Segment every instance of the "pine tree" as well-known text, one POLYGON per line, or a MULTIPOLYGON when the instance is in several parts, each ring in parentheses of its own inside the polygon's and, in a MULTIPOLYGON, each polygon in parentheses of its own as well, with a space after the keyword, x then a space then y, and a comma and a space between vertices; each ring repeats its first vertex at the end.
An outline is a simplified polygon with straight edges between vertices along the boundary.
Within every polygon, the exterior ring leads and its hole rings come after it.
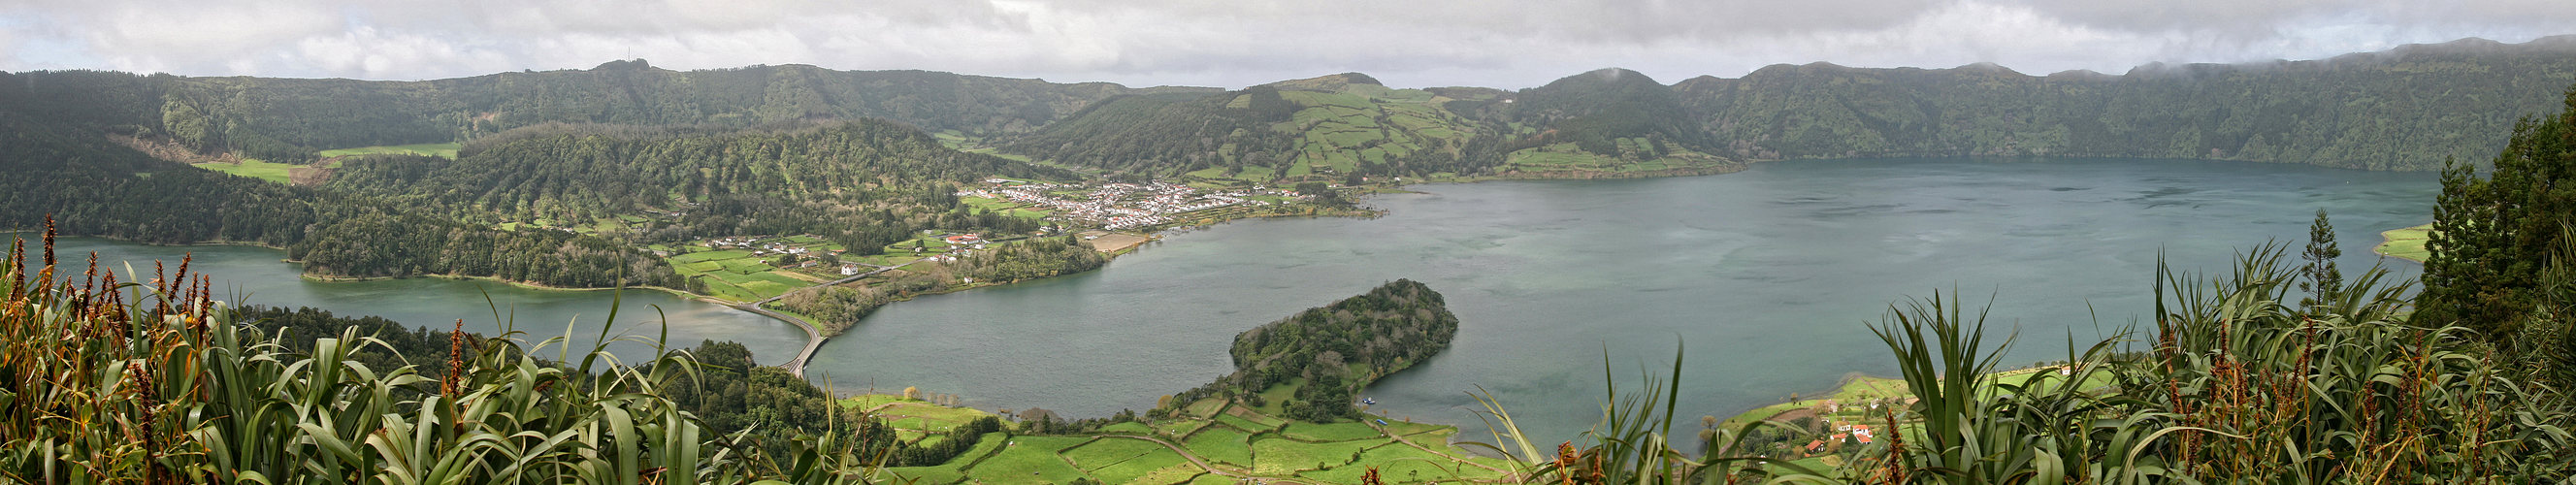
POLYGON ((2341 290, 2342 280, 2334 260, 2343 254, 2337 245, 2333 228, 2328 219, 2327 212, 2322 208, 2317 211, 2310 232, 2310 241, 2302 256, 2308 262, 2303 272, 2308 280, 2300 284, 2301 289, 2309 292, 2311 296, 2302 303, 2312 309, 2329 304, 2341 290))
MULTIPOLYGON (((2474 164, 2451 164, 2442 175, 2443 192, 2437 198, 2433 231, 2426 244, 2430 255, 2425 263, 2417 322, 2429 325, 2457 324, 2480 332, 2492 341, 2504 342, 2517 333, 2523 320, 2535 310, 2538 279, 2565 228, 2576 221, 2576 88, 2566 94, 2566 110, 2554 115, 2519 121, 2504 150, 2493 159, 2489 176, 2479 179, 2474 164)), ((2509 353, 2520 346, 2507 345, 2509 353)))

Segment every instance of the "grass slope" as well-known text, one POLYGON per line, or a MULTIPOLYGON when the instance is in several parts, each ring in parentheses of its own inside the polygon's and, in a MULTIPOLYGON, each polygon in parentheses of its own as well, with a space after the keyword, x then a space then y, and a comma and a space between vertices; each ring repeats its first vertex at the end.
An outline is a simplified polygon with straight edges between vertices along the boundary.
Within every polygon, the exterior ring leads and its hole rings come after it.
POLYGON ((2384 242, 2374 248, 2374 252, 2386 256, 2399 258, 2421 263, 2429 259, 2429 251, 2425 246, 2431 232, 2431 223, 2422 225, 2390 230, 2381 232, 2384 242))

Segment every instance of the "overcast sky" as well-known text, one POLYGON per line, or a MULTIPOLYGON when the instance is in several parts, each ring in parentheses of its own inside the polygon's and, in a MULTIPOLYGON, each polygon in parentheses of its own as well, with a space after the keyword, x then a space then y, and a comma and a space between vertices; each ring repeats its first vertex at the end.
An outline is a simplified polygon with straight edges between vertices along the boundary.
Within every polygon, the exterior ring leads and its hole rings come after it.
POLYGON ((587 68, 609 60, 642 58, 661 68, 694 69, 800 63, 839 69, 918 69, 1051 80, 1235 87, 1348 71, 1366 72, 1397 87, 1455 86, 1526 87, 1600 67, 1627 67, 1670 83, 1701 74, 1736 77, 1767 64, 1821 62, 1870 67, 1948 67, 1987 61, 2032 74, 2084 68, 2114 74, 2147 62, 2228 62, 2313 58, 2470 37, 2516 42, 2576 31, 2576 1, 2566 0, 1790 0, 874 0, 801 2, 548 0, 382 1, 302 0, 8 0, 0 3, 0 70, 99 69, 196 75, 242 75, 406 80, 469 76, 501 71, 587 68))

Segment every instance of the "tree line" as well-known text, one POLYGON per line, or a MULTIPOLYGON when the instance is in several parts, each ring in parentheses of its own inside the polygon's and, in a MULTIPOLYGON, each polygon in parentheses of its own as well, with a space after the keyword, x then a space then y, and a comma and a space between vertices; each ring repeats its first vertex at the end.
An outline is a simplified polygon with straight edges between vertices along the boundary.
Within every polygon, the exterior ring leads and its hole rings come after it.
POLYGON ((245 243, 283 248, 312 275, 356 277, 392 277, 422 275, 482 276, 554 286, 603 287, 624 283, 680 288, 684 281, 652 254, 598 238, 548 230, 508 231, 451 220, 388 201, 330 190, 287 186, 157 160, 73 126, 51 125, 0 109, 0 125, 15 135, 0 140, 0 170, 13 175, 0 180, 0 227, 31 228, 44 226, 49 215, 67 234, 104 236, 156 244, 245 243))
POLYGON ((466 145, 454 160, 425 157, 385 156, 346 161, 325 187, 419 205, 464 221, 536 223, 559 227, 584 227, 654 213, 659 215, 632 229, 619 229, 638 242, 670 242, 745 234, 817 234, 866 255, 926 228, 1009 233, 1035 232, 1036 221, 974 211, 957 203, 955 191, 988 177, 1073 178, 1069 172, 949 149, 914 128, 878 119, 842 122, 798 122, 751 129, 549 124, 517 130, 466 145))
POLYGON ((547 123, 595 123, 652 125, 719 125, 737 128, 808 119, 888 118, 926 129, 996 134, 1034 129, 1097 100, 1126 93, 1185 90, 1189 88, 1131 89, 1108 83, 1066 84, 921 71, 838 71, 798 65, 672 72, 636 60, 608 62, 592 69, 505 73, 426 81, 396 81, 147 75, 97 71, 42 71, 0 74, 0 104, 30 107, 42 117, 117 127, 131 134, 165 138, 208 153, 227 152, 284 164, 314 161, 317 150, 361 146, 461 141, 547 123))
POLYGON ((1305 381, 1289 402, 1280 403, 1286 417, 1313 422, 1329 422, 1357 417, 1353 395, 1379 378, 1414 365, 1446 349, 1457 331, 1458 319, 1446 309, 1442 296, 1419 282, 1401 279, 1360 294, 1237 334, 1230 353, 1237 370, 1209 384, 1167 397, 1149 416, 1162 416, 1209 397, 1249 400, 1255 406, 1267 405, 1256 395, 1272 387, 1299 379, 1305 381))

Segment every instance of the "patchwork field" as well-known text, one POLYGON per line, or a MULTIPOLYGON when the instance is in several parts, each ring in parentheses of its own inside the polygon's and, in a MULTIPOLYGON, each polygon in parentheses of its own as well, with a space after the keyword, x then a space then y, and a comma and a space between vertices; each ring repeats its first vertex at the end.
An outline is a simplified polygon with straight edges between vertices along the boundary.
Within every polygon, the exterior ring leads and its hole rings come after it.
MULTIPOLYGON (((729 300, 747 302, 766 298, 827 281, 831 275, 813 273, 816 269, 804 272, 772 265, 779 255, 773 254, 758 254, 748 249, 715 249, 704 246, 690 246, 682 249, 693 251, 668 257, 676 272, 685 277, 701 278, 709 295, 729 300)), ((799 236, 764 240, 805 247, 818 252, 835 250, 839 247, 809 236, 799 236)))
MULTIPOLYGON (((1446 439, 1456 427, 1390 422, 1381 428, 1368 421, 1332 423, 1291 422, 1220 399, 1207 399, 1188 407, 1177 417, 1147 422, 1128 422, 1105 426, 1095 433, 1044 436, 1016 435, 1006 431, 984 436, 976 447, 939 466, 888 468, 881 472, 893 481, 932 484, 975 483, 1065 483, 1086 479, 1104 483, 1239 483, 1243 480, 1316 483, 1356 483, 1367 470, 1376 468, 1387 483, 1498 482, 1513 465, 1448 446, 1446 439)), ((892 396, 873 395, 850 398, 846 405, 875 409, 908 434, 947 429, 987 414, 970 409, 946 408, 892 396)))

